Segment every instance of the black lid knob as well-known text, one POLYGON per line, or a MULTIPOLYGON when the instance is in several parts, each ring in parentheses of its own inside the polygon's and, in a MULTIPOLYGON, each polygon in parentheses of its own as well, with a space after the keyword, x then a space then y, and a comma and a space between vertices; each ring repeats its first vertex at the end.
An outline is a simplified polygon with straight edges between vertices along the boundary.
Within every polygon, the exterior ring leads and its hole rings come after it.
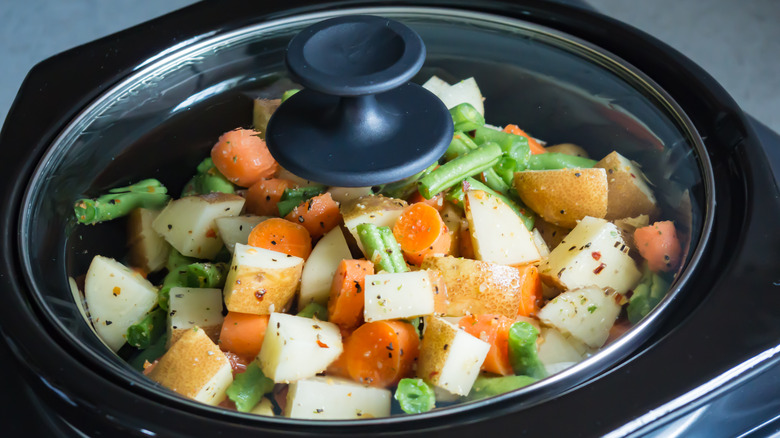
POLYGON ((408 82, 420 69, 425 59, 425 48, 421 38, 411 29, 396 21, 375 16, 353 15, 327 20, 308 27, 293 38, 287 49, 287 65, 292 77, 306 88, 285 101, 272 116, 267 128, 266 139, 270 151, 281 166, 302 177, 330 185, 349 186, 367 186, 396 181, 423 170, 443 154, 452 139, 453 124, 446 107, 436 96, 419 86, 408 82))

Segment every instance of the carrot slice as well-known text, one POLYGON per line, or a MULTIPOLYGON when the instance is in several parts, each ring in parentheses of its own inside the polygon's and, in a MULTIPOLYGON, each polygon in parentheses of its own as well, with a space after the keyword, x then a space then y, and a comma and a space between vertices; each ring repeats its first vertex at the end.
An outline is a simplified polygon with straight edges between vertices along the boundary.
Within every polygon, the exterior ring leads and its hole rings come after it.
POLYGON ((521 299, 518 311, 518 315, 527 317, 534 316, 539 312, 539 304, 542 299, 543 293, 541 280, 538 269, 535 265, 519 265, 521 288, 521 299))
POLYGON ((270 153, 264 140, 260 137, 260 133, 251 129, 237 129, 223 134, 211 150, 211 157, 216 167, 228 180, 242 187, 249 187, 264 177, 272 177, 278 169, 278 165, 270 153))
POLYGON ((546 153, 546 150, 532 137, 519 128, 518 126, 513 124, 505 125, 504 132, 505 132, 521 136, 527 138, 530 150, 532 154, 546 153))
POLYGON ((443 193, 436 194, 430 199, 426 199, 419 191, 415 191, 408 200, 408 204, 423 203, 429 205, 434 208, 438 211, 442 211, 444 207, 444 197, 443 193))
POLYGON ((419 352, 419 339, 413 326, 404 322, 392 320, 384 320, 363 324, 348 338, 344 346, 344 357, 349 375, 355 381, 377 387, 388 387, 396 384, 400 379, 412 375, 412 367, 415 362, 419 352))
POLYGON ((508 340, 510 327, 516 321, 501 315, 486 314, 465 316, 460 320, 458 325, 468 333, 490 344, 490 349, 481 368, 482 370, 502 375, 513 375, 514 371, 509 360, 508 351, 508 340))
POLYGON ((374 265, 370 261, 362 260, 342 260, 337 267, 331 286, 328 304, 328 320, 346 329, 356 328, 362 321, 364 300, 365 276, 374 274, 374 265))
POLYGON ((330 193, 327 192, 310 199, 298 206, 284 218, 288 220, 299 223, 307 229, 313 239, 317 239, 341 223, 341 216, 338 204, 332 198, 330 193))
POLYGON ((679 239, 673 222, 669 221, 660 221, 648 226, 636 229, 634 233, 634 239, 641 256, 647 260, 648 266, 653 272, 664 271, 668 272, 676 269, 680 263, 681 253, 681 248, 679 239))
POLYGON ((263 178, 250 186, 245 195, 246 199, 245 208, 246 212, 261 216, 278 216, 278 210, 277 205, 286 188, 292 188, 296 186, 295 182, 287 179, 273 178, 263 178))
POLYGON ((415 203, 406 208, 396 221, 393 229, 393 233, 400 246, 407 261, 419 266, 426 255, 435 254, 447 254, 449 251, 451 239, 442 218, 434 207, 424 203, 415 203))
POLYGON ((259 315, 234 312, 228 312, 223 321, 219 339, 220 348, 233 353, 244 358, 256 356, 260 351, 268 324, 269 315, 259 315))
POLYGON ((302 225, 280 218, 271 218, 259 223, 259 224, 253 228, 248 238, 248 244, 255 247, 267 249, 307 259, 311 252, 312 248, 311 236, 307 230, 302 225))

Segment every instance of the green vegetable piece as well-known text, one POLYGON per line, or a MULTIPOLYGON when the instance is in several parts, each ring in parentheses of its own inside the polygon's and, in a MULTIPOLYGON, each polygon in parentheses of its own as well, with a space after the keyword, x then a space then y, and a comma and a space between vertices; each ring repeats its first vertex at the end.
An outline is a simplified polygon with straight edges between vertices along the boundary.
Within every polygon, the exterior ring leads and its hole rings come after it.
POLYGON ((166 267, 169 272, 173 271, 182 266, 197 262, 198 259, 182 255, 179 251, 172 247, 170 250, 166 267))
POLYGON ((315 186, 301 187, 285 189, 277 205, 280 217, 284 217, 305 201, 321 194, 325 192, 327 188, 326 186, 317 185, 315 186))
POLYGON ((108 193, 94 199, 81 199, 75 202, 74 211, 77 221, 80 223, 89 225, 111 220, 127 215, 134 209, 140 207, 151 209, 160 209, 165 206, 170 198, 167 194, 167 190, 157 179, 146 179, 125 187, 111 189, 108 193))
POLYGON ((490 377, 480 375, 476 380, 470 392, 467 397, 468 400, 477 400, 498 395, 524 387, 536 382, 538 379, 525 375, 490 377))
POLYGON ((510 191, 511 187, 504 180, 495 170, 494 168, 490 168, 481 173, 485 181, 485 185, 489 186, 494 191, 503 195, 507 195, 510 191))
POLYGON ((371 261, 382 270, 390 273, 401 272, 405 272, 409 270, 403 258, 400 247, 394 237, 389 227, 377 227, 375 224, 365 223, 357 226, 358 235, 363 246, 371 261))
POLYGON ((149 313, 139 322, 130 326, 127 331, 126 338, 128 343, 133 346, 140 349, 147 349, 162 336, 166 333, 167 312, 163 309, 158 307, 158 308, 149 313))
POLYGON ((187 277, 186 282, 188 287, 207 288, 223 288, 229 267, 226 263, 207 263, 194 263, 186 266, 186 273, 187 277))
POLYGON ((412 414, 420 413, 429 411, 435 407, 435 394, 433 388, 427 384, 422 379, 416 378, 403 378, 399 382, 393 398, 398 401, 401 408, 405 413, 412 414))
POLYGON ((282 94, 281 101, 282 103, 300 91, 302 91, 299 89, 291 89, 286 91, 282 94))
POLYGON ((430 173, 432 171, 438 166, 438 162, 434 162, 432 165, 420 172, 411 176, 395 182, 379 186, 373 192, 389 197, 401 199, 405 199, 412 195, 417 190, 419 180, 430 173))
POLYGON ((473 150, 478 148, 477 144, 466 134, 457 130, 453 135, 453 139, 444 155, 445 161, 450 161, 473 150))
POLYGON ((169 306, 170 290, 175 287, 188 287, 186 266, 182 267, 179 267, 172 270, 166 275, 158 292, 158 306, 164 310, 169 311, 169 306))
POLYGON ((321 321, 328 321, 328 311, 326 307, 320 304, 315 302, 311 302, 296 314, 302 317, 311 318, 315 317, 321 321))
POLYGON ((421 179, 419 183, 419 191, 426 199, 430 199, 438 193, 460 183, 463 179, 487 170, 497 164, 503 153, 500 147, 494 143, 487 143, 474 150, 473 150, 446 163, 421 179))
POLYGON ((143 371, 143 367, 146 361, 151 363, 153 362, 165 354, 168 339, 167 332, 164 332, 157 340, 153 341, 149 347, 141 351, 134 357, 128 361, 129 365, 134 369, 139 371, 143 371))
POLYGON ((485 122, 484 116, 469 103, 464 102, 454 107, 449 110, 454 124, 454 129, 457 131, 471 131, 479 127, 484 126, 485 122))
POLYGON ((517 170, 525 170, 532 155, 530 149, 527 138, 525 137, 501 131, 487 127, 482 127, 474 129, 474 142, 479 145, 490 142, 498 144, 507 156, 516 160, 517 166, 517 170))
POLYGON ((272 391, 274 386, 274 382, 265 376, 261 369, 257 360, 255 360, 247 366, 246 372, 236 375, 233 381, 226 391, 228 397, 235 403, 236 407, 239 412, 248 412, 257 405, 264 395, 272 391))
POLYGON ((505 155, 493 169, 503 180, 507 186, 512 187, 514 180, 514 173, 518 171, 518 166, 516 160, 505 155))
POLYGON ((518 375, 523 375, 531 377, 535 379, 541 379, 548 376, 544 365, 538 357, 536 341, 539 334, 538 330, 531 324, 523 321, 514 323, 510 328, 508 343, 508 347, 510 363, 514 371, 518 375))
POLYGON ((227 178, 222 175, 214 165, 211 158, 205 158, 197 167, 197 173, 185 186, 181 196, 194 196, 216 192, 227 193, 235 193, 235 187, 227 178))
POLYGON ((528 163, 528 169, 533 170, 552 170, 568 168, 592 168, 598 162, 588 158, 560 153, 550 152, 540 154, 536 154, 531 156, 528 163))
POLYGON ((662 300, 669 288, 669 283, 662 277, 656 273, 653 273, 648 267, 646 263, 643 274, 639 284, 635 287, 627 307, 627 315, 629 320, 632 324, 636 324, 654 308, 662 300))

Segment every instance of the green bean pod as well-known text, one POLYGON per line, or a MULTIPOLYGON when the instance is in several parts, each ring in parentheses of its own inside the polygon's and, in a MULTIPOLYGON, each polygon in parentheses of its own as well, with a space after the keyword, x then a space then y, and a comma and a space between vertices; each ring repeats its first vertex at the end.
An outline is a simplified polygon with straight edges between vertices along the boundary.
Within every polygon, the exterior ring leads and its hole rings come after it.
POLYGON ((568 168, 592 168, 598 162, 588 158, 565 154, 552 152, 545 153, 532 155, 528 163, 528 169, 533 170, 552 170, 568 168))
POLYGON ((503 153, 499 145, 492 143, 487 143, 470 152, 444 164, 420 180, 419 185, 419 191, 426 199, 430 199, 438 193, 460 183, 463 179, 487 170, 497 164, 503 153))

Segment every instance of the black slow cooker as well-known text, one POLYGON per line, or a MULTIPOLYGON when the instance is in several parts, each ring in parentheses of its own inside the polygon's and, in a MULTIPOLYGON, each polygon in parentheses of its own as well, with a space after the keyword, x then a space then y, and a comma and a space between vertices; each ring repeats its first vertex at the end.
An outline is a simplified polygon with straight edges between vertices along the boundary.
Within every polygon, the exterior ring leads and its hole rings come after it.
POLYGON ((30 396, 29 406, 50 429, 67 436, 127 435, 176 436, 253 434, 284 435, 401 435, 505 433, 520 435, 577 436, 651 434, 661 431, 718 436, 774 431, 780 358, 780 235, 775 226, 780 209, 777 183, 764 150, 779 139, 749 120, 711 77, 672 49, 642 33, 597 14, 569 6, 540 1, 311 2, 247 4, 223 1, 201 3, 57 56, 37 65, 26 79, 0 135, 4 152, 2 192, 7 210, 1 217, 8 232, 2 239, 2 285, 7 298, 0 310, 0 327, 23 380, 22 393, 3 400, 7 403, 30 396), (304 25, 345 13, 367 13, 399 19, 419 32, 430 53, 419 79, 434 73, 449 79, 480 77, 491 120, 501 124, 521 120, 550 142, 581 141, 600 154, 615 148, 644 162, 650 177, 669 190, 668 202, 691 236, 685 267, 661 304, 637 326, 595 356, 539 384, 495 398, 422 415, 355 422, 342 421, 323 423, 252 417, 204 407, 155 387, 104 348, 82 319, 70 295, 67 278, 84 272, 93 254, 121 257, 120 224, 78 229, 69 217, 74 198, 141 177, 154 176, 173 186, 182 182, 219 133, 250 121, 251 97, 284 81, 282 59, 285 42, 304 25))

